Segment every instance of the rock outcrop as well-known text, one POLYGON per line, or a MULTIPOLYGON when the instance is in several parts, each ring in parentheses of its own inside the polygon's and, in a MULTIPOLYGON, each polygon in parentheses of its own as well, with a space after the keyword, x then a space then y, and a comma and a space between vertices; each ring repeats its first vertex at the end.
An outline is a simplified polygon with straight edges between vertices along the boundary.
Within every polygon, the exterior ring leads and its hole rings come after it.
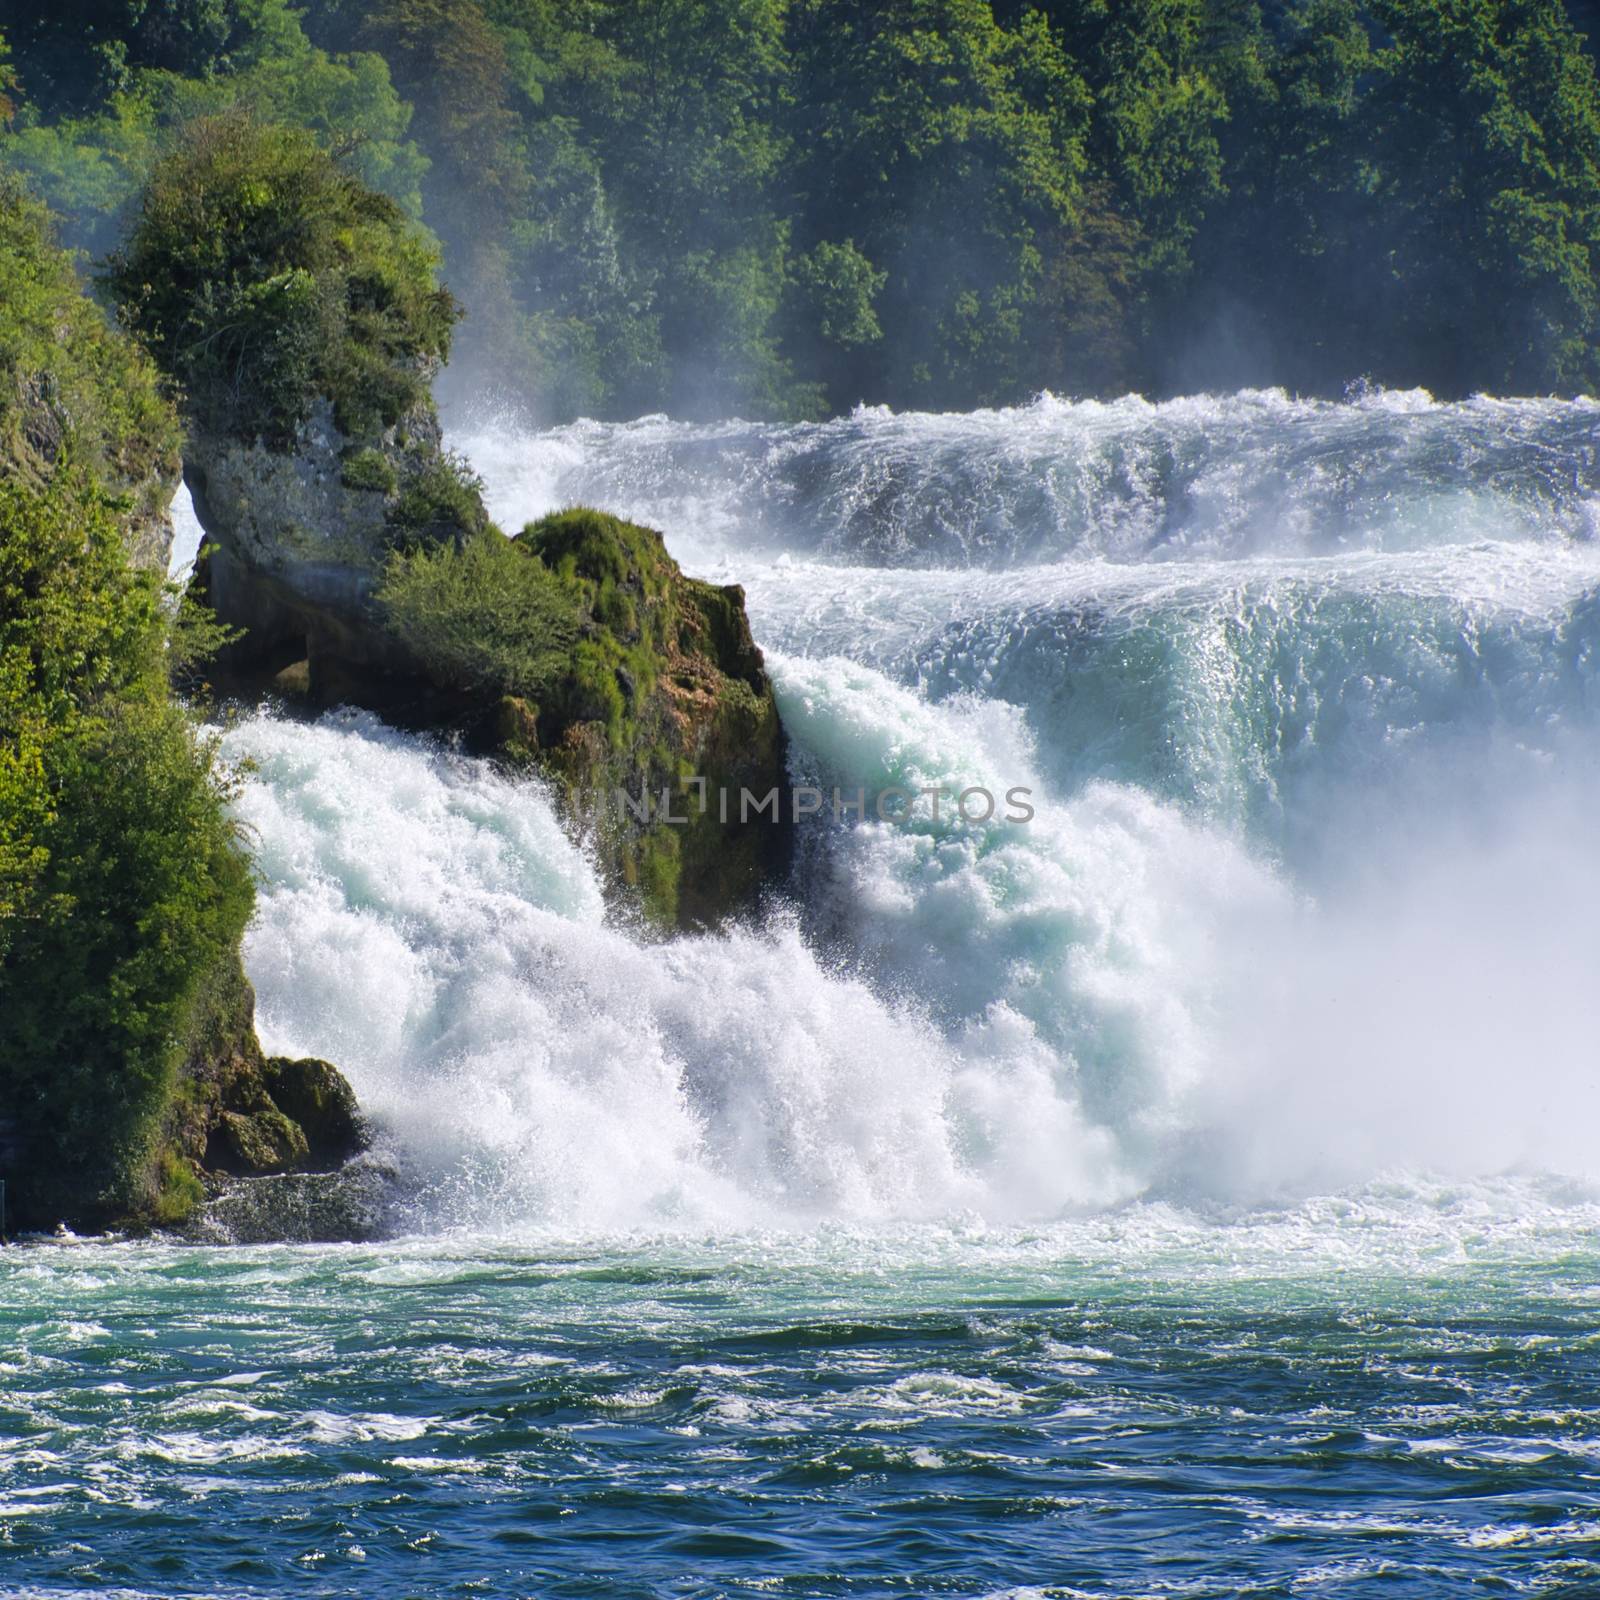
POLYGON ((403 725, 458 735, 469 748, 552 778, 568 824, 592 846, 617 899, 662 928, 705 928, 747 909, 786 864, 790 833, 781 805, 753 810, 784 784, 785 750, 776 704, 738 589, 684 576, 658 533, 587 508, 550 515, 510 540, 488 522, 475 481, 443 451, 431 411, 359 444, 340 433, 324 403, 287 448, 194 433, 184 467, 212 549, 196 580, 220 620, 244 632, 219 658, 218 687, 237 694, 273 693, 311 708, 359 704, 403 725))
POLYGON ((184 392, 187 478, 212 549, 195 587, 242 637, 219 658, 217 685, 226 692, 276 692, 316 706, 356 703, 413 727, 444 731, 556 780, 571 824, 591 841, 617 895, 660 927, 702 927, 743 909, 784 861, 788 829, 768 809, 745 821, 744 790, 765 801, 784 783, 783 741, 774 701, 737 592, 685 578, 656 534, 592 511, 550 517, 511 542, 489 522, 477 480, 444 449, 428 385, 447 355, 455 302, 435 283, 433 258, 394 203, 365 188, 306 137, 227 118, 200 125, 154 172, 129 239, 109 273, 125 316, 184 392))
POLYGON ((647 914, 663 926, 706 927, 749 905, 785 865, 791 835, 781 799, 785 767, 784 737, 763 659, 750 634, 742 589, 688 579, 667 552, 660 533, 581 507, 527 526, 513 548, 557 575, 580 599, 579 637, 567 661, 533 697, 508 692, 499 701, 493 733, 498 750, 555 778, 570 820, 591 840, 618 888, 636 893, 647 914), (776 789, 780 797, 775 814, 752 811, 776 789))
POLYGON ((183 1221, 197 1198, 182 1173, 205 1182, 222 1178, 333 1171, 369 1147, 372 1134, 346 1079, 327 1061, 265 1056, 254 1028, 254 993, 234 952, 209 977, 199 998, 162 1137, 161 1188, 151 1206, 159 1221, 183 1221))
MULTIPOLYGON (((226 689, 281 687, 320 703, 337 703, 347 683, 367 686, 372 694, 385 679, 409 679, 408 658, 374 621, 373 597, 393 543, 412 535, 404 519, 431 479, 449 471, 431 401, 415 406, 402 422, 365 442, 355 443, 338 429, 330 402, 319 400, 292 440, 280 445, 206 430, 203 418, 192 421, 182 469, 209 544, 196 570, 192 592, 242 635, 216 658, 217 682, 226 689), (303 663, 301 676, 279 687, 270 681, 303 663)), ((422 528, 422 534, 448 538, 461 530, 422 528)))

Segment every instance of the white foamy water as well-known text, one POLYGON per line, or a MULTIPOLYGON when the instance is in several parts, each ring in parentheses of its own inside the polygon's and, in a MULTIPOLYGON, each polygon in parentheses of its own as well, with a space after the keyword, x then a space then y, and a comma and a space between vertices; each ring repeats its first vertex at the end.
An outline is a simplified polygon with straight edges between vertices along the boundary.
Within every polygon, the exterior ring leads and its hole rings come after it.
POLYGON ((643 423, 462 436, 507 527, 579 499, 653 521, 691 571, 744 582, 791 736, 794 776, 823 785, 1028 789, 1033 821, 817 824, 781 912, 723 936, 653 942, 606 920, 592 871, 561 835, 543 792, 352 715, 305 726, 255 716, 227 735, 261 767, 243 802, 266 880, 247 955, 269 1044, 337 1059, 426 1185, 431 1220, 492 1227, 761 1227, 970 1217, 998 1223, 1061 1216, 1139 1196, 1260 1201, 1410 1172, 1592 1171, 1584 1130, 1600 1106, 1594 810, 1600 571, 1593 534, 1598 414, 1592 406, 1381 396, 1338 407, 1258 395, 931 418, 869 413, 801 429, 643 423))

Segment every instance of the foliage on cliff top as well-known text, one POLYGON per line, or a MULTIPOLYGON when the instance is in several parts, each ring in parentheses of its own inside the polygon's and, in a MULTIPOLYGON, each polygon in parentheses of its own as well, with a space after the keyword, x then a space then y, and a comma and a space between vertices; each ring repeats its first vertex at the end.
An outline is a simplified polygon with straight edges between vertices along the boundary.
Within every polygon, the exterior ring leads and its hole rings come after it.
POLYGON ((427 400, 428 377, 446 357, 458 307, 435 279, 436 255, 393 200, 368 188, 301 130, 264 124, 236 114, 195 121, 175 150, 158 164, 145 187, 127 244, 112 258, 106 279, 127 321, 184 389, 188 411, 206 429, 287 445, 320 399, 332 402, 336 424, 353 437, 372 437, 427 400))
POLYGON ((680 577, 658 534, 599 511, 576 507, 532 523, 517 540, 509 540, 491 526, 460 542, 402 550, 391 557, 378 597, 390 626, 439 681, 461 689, 529 697, 561 723, 590 720, 606 723, 614 738, 624 739, 625 680, 635 696, 647 694, 665 657, 677 647, 674 581, 680 577))
POLYGON ((110 328, 100 310, 82 296, 70 259, 53 243, 49 214, 9 176, 0 172, 0 440, 0 473, 40 485, 68 446, 110 485, 120 489, 169 483, 176 478, 180 437, 176 414, 161 392, 157 369, 139 349, 110 328))
POLYGON ((86 470, 68 461, 41 487, 14 476, 0 486, 0 1100, 24 1136, 24 1159, 11 1172, 13 1205, 33 1220, 102 1220, 147 1206, 158 1169, 153 1145, 172 1092, 183 1037, 205 975, 236 946, 254 903, 249 868, 222 804, 214 750, 166 694, 167 613, 158 577, 130 566, 117 507, 86 470))
POLYGON ((459 543, 399 550, 391 557, 378 596, 390 628, 440 684, 485 695, 526 697, 548 717, 546 732, 578 722, 600 722, 617 748, 630 748, 634 732, 630 722, 662 672, 708 624, 694 598, 703 587, 683 579, 658 533, 590 508, 574 508, 544 517, 511 541, 491 526, 459 543))

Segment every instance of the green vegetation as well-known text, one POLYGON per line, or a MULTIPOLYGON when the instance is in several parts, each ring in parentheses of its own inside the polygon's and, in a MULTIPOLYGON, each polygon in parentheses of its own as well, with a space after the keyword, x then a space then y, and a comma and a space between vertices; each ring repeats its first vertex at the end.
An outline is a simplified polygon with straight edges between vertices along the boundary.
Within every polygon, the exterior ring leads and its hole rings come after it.
POLYGON ((377 597, 389 627, 436 682, 451 688, 532 701, 555 723, 602 723, 612 741, 631 746, 627 708, 653 691, 660 663, 679 649, 674 589, 682 583, 657 534, 601 512, 580 508, 547 516, 514 541, 487 525, 459 543, 437 542, 397 550, 390 559, 377 597))
POLYGON ((397 551, 391 560, 378 598, 391 627, 434 680, 449 689, 537 697, 565 670, 579 630, 581 611, 573 592, 496 530, 489 529, 460 547, 448 544, 397 551))
POLYGON ((7 756, 0 775, 0 854, 8 868, 0 935, 0 1093, 30 1134, 26 1162, 13 1188, 32 1215, 110 1216, 135 1209, 150 1199, 141 1189, 173 1090, 190 1017, 206 973, 237 944, 254 902, 248 866, 224 811, 214 750, 167 695, 164 650, 167 616, 156 577, 130 567, 116 506, 82 469, 65 463, 42 489, 14 479, 0 486, 0 725, 7 756))
POLYGON ((678 636, 680 593, 686 588, 658 533, 590 508, 575 508, 546 517, 526 528, 517 544, 527 557, 556 575, 577 597, 591 624, 574 654, 567 682, 546 688, 540 700, 570 722, 592 721, 604 724, 613 743, 629 749, 638 745, 630 713, 653 693, 658 675, 682 648, 678 636))
POLYGON ((178 472, 178 421, 161 393, 154 364, 107 326, 102 314, 82 296, 68 257, 50 245, 48 214, 13 178, 0 173, 0 398, 0 465, 36 488, 47 480, 70 441, 76 444, 82 464, 112 487, 135 495, 142 513, 164 505, 178 472))
POLYGON ((601 858, 657 925, 703 925, 746 903, 784 847, 774 828, 725 826, 713 811, 701 811, 684 785, 691 778, 768 788, 783 766, 777 713, 744 617, 741 593, 684 578, 657 533, 589 508, 575 508, 540 519, 511 541, 491 527, 465 542, 395 551, 378 596, 388 629, 433 684, 460 694, 492 716, 494 743, 508 760, 537 763, 562 785, 580 823, 598 799, 610 813, 600 826, 601 858), (634 799, 647 791, 653 815, 664 792, 672 794, 679 821, 630 826, 614 802, 619 789, 634 799))
POLYGON ((344 456, 341 471, 341 481, 345 487, 360 491, 393 494, 398 488, 398 473, 389 458, 380 450, 369 446, 347 452, 344 456))
POLYGON ((212 747, 168 695, 168 667, 194 643, 188 623, 178 629, 159 574, 129 556, 148 516, 164 507, 176 466, 177 421, 145 361, 81 295, 67 259, 51 242, 41 210, 11 187, 0 187, 0 644, 0 1099, 26 1135, 22 1165, 8 1173, 14 1203, 25 1218, 95 1220, 135 1212, 172 1217, 199 1194, 192 1172, 162 1142, 187 1035, 210 971, 231 956, 254 903, 249 870, 223 806, 225 782, 212 747))
MULTIPOLYGON (((1357 376, 1457 393, 1470 388, 1592 390, 1600 380, 1600 122, 1590 5, 1556 0, 352 0, 226 0, 164 8, 137 0, 74 0, 12 21, 10 66, 0 68, 4 157, 65 217, 69 241, 100 257, 115 246, 122 207, 188 123, 219 114, 293 126, 440 238, 448 275, 471 310, 452 383, 520 395, 541 415, 802 415, 868 402, 951 407, 1018 399, 1041 387, 1086 393, 1273 382, 1334 393, 1357 376)), ((272 286, 283 302, 217 311, 292 311, 307 331, 331 312, 298 278, 272 286)), ((291 367, 310 347, 272 353, 291 367)))
POLYGON ((198 117, 235 111, 304 128, 344 159, 358 177, 390 194, 413 216, 421 214, 420 179, 429 161, 407 135, 412 111, 395 91, 382 57, 370 53, 331 57, 308 39, 289 0, 268 0, 157 6, 142 0, 73 0, 9 20, 7 27, 26 64, 26 81, 10 90, 14 111, 5 159, 34 184, 64 221, 67 244, 100 259, 120 238, 122 210, 184 126, 198 117))
POLYGON ((463 544, 488 531, 489 525, 482 498, 483 483, 462 458, 449 453, 425 454, 409 462, 403 484, 397 478, 398 496, 387 518, 393 543, 402 547, 445 542, 463 544))
POLYGON ((395 204, 343 169, 305 132, 234 115, 198 121, 145 185, 127 243, 113 256, 107 280, 129 323, 186 393, 189 408, 214 428, 242 438, 287 442, 308 418, 318 397, 331 401, 335 422, 345 434, 360 438, 379 434, 426 400, 429 371, 447 356, 456 304, 434 281, 435 254, 395 204))

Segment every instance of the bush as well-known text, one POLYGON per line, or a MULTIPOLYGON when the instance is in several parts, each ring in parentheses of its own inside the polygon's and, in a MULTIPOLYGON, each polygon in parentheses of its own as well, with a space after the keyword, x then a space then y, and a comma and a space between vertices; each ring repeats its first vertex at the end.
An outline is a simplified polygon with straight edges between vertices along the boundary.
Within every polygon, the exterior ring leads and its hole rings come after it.
POLYGON ((491 530, 482 501, 483 483, 461 458, 448 454, 422 458, 401 486, 399 498, 387 517, 392 542, 405 549, 422 544, 463 544, 491 530))
POLYGON ((425 399, 429 372, 446 358, 458 307, 435 280, 436 255, 394 201, 367 188, 299 129, 257 124, 238 113, 197 121, 177 148, 157 165, 146 184, 128 242, 111 260, 106 280, 128 321, 185 389, 189 409, 203 427, 278 444, 288 443, 320 398, 331 402, 338 427, 354 437, 372 437, 425 399))
POLYGON ((341 481, 345 487, 366 492, 394 493, 398 486, 398 476, 388 457, 378 449, 368 447, 351 452, 344 460, 341 472, 341 481))
POLYGON ((434 680, 454 689, 540 698, 568 669, 582 619, 581 606, 572 589, 492 527, 459 547, 447 545, 397 551, 391 558, 378 597, 390 627, 434 680))

